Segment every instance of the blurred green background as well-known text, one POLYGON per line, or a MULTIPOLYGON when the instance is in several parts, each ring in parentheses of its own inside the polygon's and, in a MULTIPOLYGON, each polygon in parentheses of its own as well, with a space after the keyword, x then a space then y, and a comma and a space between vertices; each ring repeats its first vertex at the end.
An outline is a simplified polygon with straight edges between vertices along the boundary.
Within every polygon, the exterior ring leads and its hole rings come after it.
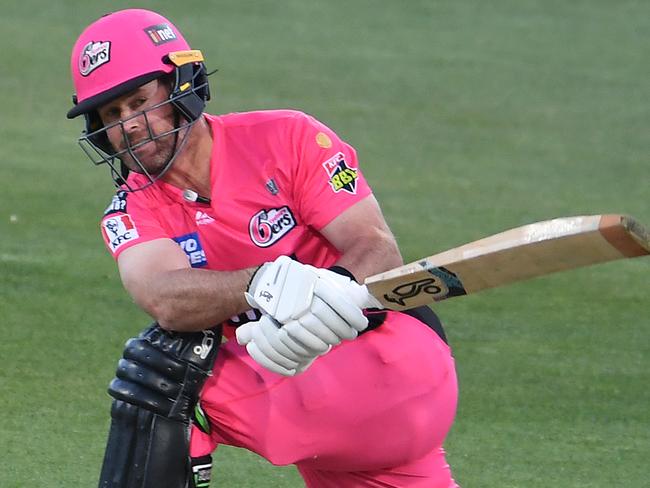
MULTIPOLYGON (((212 77, 212 114, 266 108, 296 108, 317 116, 357 148, 363 168, 408 261, 515 226, 559 216, 627 212, 649 225, 650 2, 626 0, 497 0, 491 1, 251 0, 106 2, 3 0, 0 16, 0 39, 3 50, 0 87, 0 480, 2 488, 95 486, 106 440, 110 400, 105 391, 125 341, 149 323, 122 290, 114 265, 102 244, 97 221, 114 191, 106 170, 92 168, 75 143, 82 123, 64 119, 70 104, 69 52, 82 28, 105 12, 135 6, 157 10, 171 19, 219 72, 212 77)), ((446 445, 454 475, 464 487, 647 487, 650 442, 649 258, 608 263, 437 304, 457 360, 461 392, 457 420, 446 445)), ((303 486, 293 467, 278 468, 243 450, 218 448, 213 487, 303 486)))

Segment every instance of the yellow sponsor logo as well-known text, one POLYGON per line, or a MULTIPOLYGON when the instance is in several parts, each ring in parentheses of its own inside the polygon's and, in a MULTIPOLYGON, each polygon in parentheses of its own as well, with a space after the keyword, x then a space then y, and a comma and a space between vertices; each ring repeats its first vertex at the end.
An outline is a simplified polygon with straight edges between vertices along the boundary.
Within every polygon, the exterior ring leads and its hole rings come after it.
POLYGON ((332 147, 332 142, 329 136, 322 132, 319 132, 316 136, 316 141, 318 145, 322 148, 328 149, 332 147))

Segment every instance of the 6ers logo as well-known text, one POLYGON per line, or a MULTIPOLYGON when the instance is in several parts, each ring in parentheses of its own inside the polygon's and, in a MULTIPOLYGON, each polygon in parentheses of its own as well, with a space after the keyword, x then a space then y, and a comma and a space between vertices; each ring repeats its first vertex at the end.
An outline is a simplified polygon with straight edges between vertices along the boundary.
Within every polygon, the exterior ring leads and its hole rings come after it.
POLYGON ((88 76, 93 71, 104 64, 110 62, 110 53, 111 45, 110 41, 101 41, 95 42, 91 41, 85 45, 80 54, 78 62, 79 71, 82 76, 88 76))
POLYGON ((251 218, 249 225, 249 235, 254 244, 260 247, 269 247, 287 234, 292 229, 297 225, 295 219, 288 206, 284 206, 279 208, 264 209, 260 211, 251 218))

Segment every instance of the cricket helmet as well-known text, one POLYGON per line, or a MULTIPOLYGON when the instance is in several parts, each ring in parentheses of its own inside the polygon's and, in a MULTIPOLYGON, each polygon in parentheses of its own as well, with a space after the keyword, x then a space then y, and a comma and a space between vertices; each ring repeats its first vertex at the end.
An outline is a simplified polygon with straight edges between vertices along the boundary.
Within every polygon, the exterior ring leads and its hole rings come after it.
MULTIPOLYGON (((113 164, 121 155, 113 151, 98 113, 98 108, 114 99, 124 95, 153 80, 168 75, 174 80, 168 102, 174 106, 178 115, 177 131, 192 124, 200 117, 210 96, 206 70, 201 52, 197 50, 192 50, 180 31, 166 18, 155 12, 142 9, 127 9, 105 15, 88 26, 77 39, 72 51, 70 64, 75 93, 73 97, 74 106, 67 113, 68 118, 84 115, 86 122, 86 129, 79 140, 82 147, 95 164, 108 163, 113 169, 113 175, 124 172, 124 166, 118 173, 113 164)), ((124 178, 118 178, 115 183, 124 183, 124 178)))
POLYGON ((169 74, 178 67, 168 58, 171 53, 191 51, 189 45, 180 32, 169 20, 157 13, 141 9, 128 9, 105 15, 87 27, 79 37, 73 47, 70 64, 75 91, 75 105, 67 114, 69 119, 96 109, 105 103, 165 74, 169 74))

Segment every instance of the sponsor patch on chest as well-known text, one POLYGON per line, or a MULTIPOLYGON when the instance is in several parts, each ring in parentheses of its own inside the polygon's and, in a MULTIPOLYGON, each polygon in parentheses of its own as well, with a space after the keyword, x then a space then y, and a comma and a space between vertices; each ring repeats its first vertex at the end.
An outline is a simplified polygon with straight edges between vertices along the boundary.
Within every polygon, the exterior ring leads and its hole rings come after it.
POLYGON ((207 258, 204 250, 203 249, 197 232, 187 234, 172 238, 181 248, 186 254, 190 263, 191 267, 195 268, 199 267, 203 267, 207 265, 207 258))
POLYGON ((279 208, 263 209, 256 213, 251 219, 249 223, 249 234, 251 239, 256 246, 265 248, 271 246, 285 236, 297 225, 294 217, 288 206, 284 206, 279 208))
POLYGON ((139 237, 138 232, 129 214, 122 214, 104 218, 102 221, 102 232, 112 252, 114 252, 126 243, 139 237))

